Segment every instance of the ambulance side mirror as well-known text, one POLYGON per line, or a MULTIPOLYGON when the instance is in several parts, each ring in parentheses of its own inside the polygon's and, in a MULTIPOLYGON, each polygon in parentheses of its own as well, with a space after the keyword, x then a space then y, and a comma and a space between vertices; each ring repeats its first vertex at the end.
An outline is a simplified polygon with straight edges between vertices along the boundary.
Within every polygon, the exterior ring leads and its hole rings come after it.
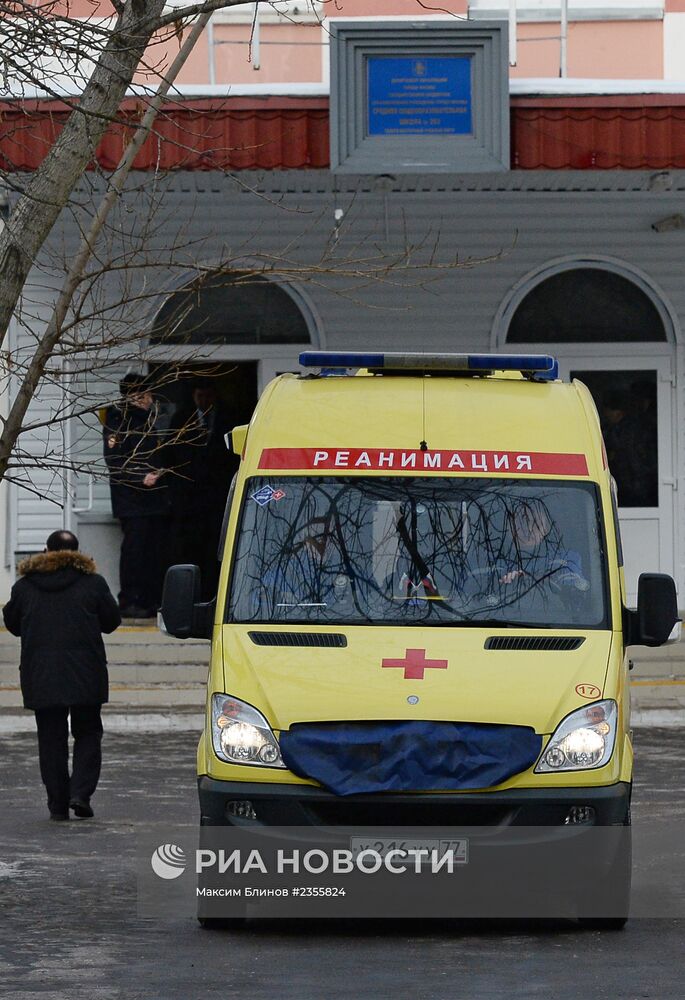
POLYGON ((164 631, 173 636, 181 639, 194 638, 211 638, 215 605, 216 601, 200 603, 201 583, 201 572, 197 565, 181 564, 170 567, 167 571, 165 578, 162 598, 161 615, 164 631))
POLYGON ((640 575, 638 582, 638 593, 637 610, 630 612, 627 643, 654 647, 662 645, 669 641, 678 641, 680 621, 678 615, 677 597, 675 584, 672 578, 665 574, 644 573, 640 575))
POLYGON ((233 453, 241 457, 242 457, 246 442, 249 425, 245 424, 246 425, 239 425, 234 427, 230 433, 230 443, 233 453))

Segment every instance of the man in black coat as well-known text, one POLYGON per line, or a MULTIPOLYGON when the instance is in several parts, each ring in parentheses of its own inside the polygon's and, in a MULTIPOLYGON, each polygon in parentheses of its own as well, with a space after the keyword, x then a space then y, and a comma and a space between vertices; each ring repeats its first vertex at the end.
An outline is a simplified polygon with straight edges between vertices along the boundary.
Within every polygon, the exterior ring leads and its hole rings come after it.
POLYGON ((170 428, 170 444, 168 448, 169 488, 172 499, 172 528, 171 533, 174 562, 198 564, 202 575, 202 600, 211 600, 216 594, 219 573, 218 546, 226 501, 232 477, 237 470, 239 461, 226 446, 225 435, 237 422, 223 407, 218 399, 215 386, 211 379, 195 381, 192 386, 192 402, 175 412, 170 428))
POLYGON ((166 436, 158 426, 156 407, 146 377, 130 372, 120 382, 122 405, 108 409, 103 430, 104 455, 109 471, 113 515, 120 520, 123 536, 120 557, 120 581, 119 604, 123 617, 140 618, 153 617, 159 605, 163 578, 168 562, 164 557, 168 546, 169 516, 170 508, 162 461, 166 436))
POLYGON ((24 706, 35 711, 37 726, 41 777, 46 787, 51 820, 68 820, 70 807, 80 818, 93 816, 90 799, 97 785, 101 764, 101 705, 108 701, 108 678, 105 650, 101 633, 112 633, 121 622, 120 612, 104 578, 97 574, 94 562, 78 551, 78 540, 71 532, 59 531, 48 536, 45 552, 26 559, 19 566, 20 579, 13 585, 10 600, 3 609, 4 624, 11 633, 21 637, 20 677, 24 706), (70 778, 68 750, 68 716, 74 740, 73 766, 70 778))

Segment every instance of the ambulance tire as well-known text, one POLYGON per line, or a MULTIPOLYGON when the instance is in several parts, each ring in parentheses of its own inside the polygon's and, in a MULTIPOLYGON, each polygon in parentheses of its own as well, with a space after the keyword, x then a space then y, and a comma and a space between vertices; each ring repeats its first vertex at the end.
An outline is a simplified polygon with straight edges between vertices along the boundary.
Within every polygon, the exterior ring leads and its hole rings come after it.
MULTIPOLYGON (((625 907, 625 914, 607 917, 579 917, 578 922, 581 927, 589 930, 612 931, 622 930, 627 922, 630 902, 632 859, 632 854, 630 850, 617 858, 612 871, 606 879, 615 885, 615 880, 619 880, 620 890, 623 896, 623 903, 625 907)), ((628 827, 632 825, 630 805, 629 805, 622 825, 628 827)))
POLYGON ((216 918, 198 917, 198 922, 203 930, 230 930, 237 931, 245 929, 247 923, 246 918, 242 917, 228 918, 216 918))
POLYGON ((589 918, 579 918, 579 922, 580 926, 587 930, 610 931, 615 931, 622 930, 627 922, 628 916, 623 917, 589 918))

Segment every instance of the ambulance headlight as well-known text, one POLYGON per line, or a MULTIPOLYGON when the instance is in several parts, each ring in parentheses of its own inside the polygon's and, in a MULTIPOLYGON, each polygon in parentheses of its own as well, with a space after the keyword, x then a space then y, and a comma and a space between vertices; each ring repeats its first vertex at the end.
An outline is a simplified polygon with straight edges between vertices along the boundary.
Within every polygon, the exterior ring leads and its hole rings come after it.
POLYGON ((266 719, 253 707, 229 695, 223 694, 214 694, 212 698, 212 731, 214 752, 220 759, 231 763, 284 768, 278 742, 266 719))
POLYGON ((605 700, 590 704, 570 714, 558 727, 545 748, 535 769, 535 773, 544 773, 592 769, 604 766, 612 756, 616 739, 617 713, 616 701, 605 700))

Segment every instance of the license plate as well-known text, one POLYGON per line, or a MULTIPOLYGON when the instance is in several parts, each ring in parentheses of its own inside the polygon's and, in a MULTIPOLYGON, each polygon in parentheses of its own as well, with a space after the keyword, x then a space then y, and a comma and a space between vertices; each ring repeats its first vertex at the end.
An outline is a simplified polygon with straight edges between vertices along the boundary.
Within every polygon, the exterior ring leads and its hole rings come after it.
MULTIPOLYGON (((379 838, 375 839, 369 838, 353 837, 350 841, 350 847, 355 858, 361 851, 370 850, 376 852, 384 859, 390 851, 408 851, 421 850, 431 852, 436 850, 438 858, 442 858, 447 851, 453 851, 454 864, 467 864, 469 859, 469 842, 467 838, 447 839, 379 838)), ((430 860, 430 854, 422 856, 422 864, 428 864, 430 860)), ((409 855, 409 860, 413 860, 414 855, 409 855)))

